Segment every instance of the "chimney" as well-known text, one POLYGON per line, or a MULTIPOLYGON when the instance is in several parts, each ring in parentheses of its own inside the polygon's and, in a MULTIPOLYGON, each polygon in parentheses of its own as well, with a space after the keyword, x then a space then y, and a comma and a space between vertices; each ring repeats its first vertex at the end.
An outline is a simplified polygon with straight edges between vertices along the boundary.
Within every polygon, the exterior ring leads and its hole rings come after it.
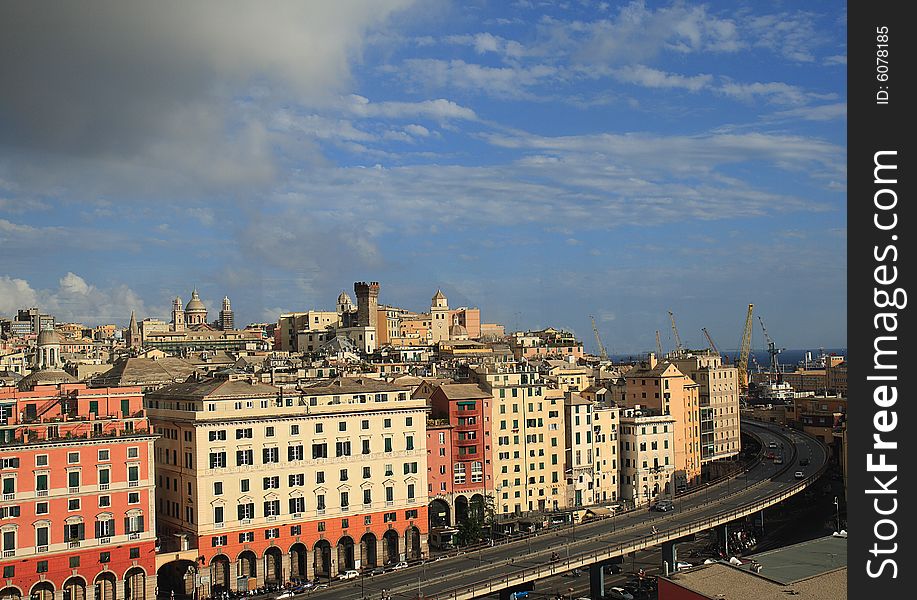
POLYGON ((656 355, 653 351, 648 354, 648 360, 649 368, 652 369, 656 366, 658 362, 657 359, 656 355))

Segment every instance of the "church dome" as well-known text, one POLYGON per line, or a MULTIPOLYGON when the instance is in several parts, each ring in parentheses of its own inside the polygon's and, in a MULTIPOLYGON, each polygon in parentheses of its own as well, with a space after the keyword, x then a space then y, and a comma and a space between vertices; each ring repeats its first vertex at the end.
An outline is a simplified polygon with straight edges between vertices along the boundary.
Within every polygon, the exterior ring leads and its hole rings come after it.
POLYGON ((62 383, 73 383, 79 381, 75 377, 64 371, 56 369, 42 370, 35 371, 21 379, 17 384, 17 388, 21 391, 32 391, 35 386, 42 385, 54 385, 62 383))
POLYGON ((197 290, 194 290, 190 299, 185 308, 186 311, 200 311, 204 312, 207 310, 205 306, 201 300, 198 294, 197 290))
POLYGON ((467 329, 463 326, 459 324, 454 324, 449 331, 450 337, 456 338, 464 336, 467 337, 468 335, 467 329))
POLYGON ((45 329, 40 332, 37 339, 37 346, 60 345, 62 341, 60 336, 55 330, 45 329))

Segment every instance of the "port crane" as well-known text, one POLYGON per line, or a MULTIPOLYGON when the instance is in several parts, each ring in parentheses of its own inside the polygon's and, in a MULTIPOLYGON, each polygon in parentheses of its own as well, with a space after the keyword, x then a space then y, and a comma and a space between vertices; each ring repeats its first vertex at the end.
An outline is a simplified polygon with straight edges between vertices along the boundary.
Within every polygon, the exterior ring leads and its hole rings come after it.
POLYGON ((786 349, 778 349, 774 341, 770 338, 763 320, 759 314, 758 318, 762 328, 767 344, 767 351, 770 357, 769 374, 771 380, 779 383, 781 376, 778 355, 786 349))
POLYGON ((748 361, 751 343, 754 304, 749 304, 748 306, 745 324, 743 332, 742 340, 740 344, 737 364, 739 381, 740 394, 747 394, 748 388, 748 361))
POLYGON ((716 354, 720 354, 720 353, 716 345, 708 331, 705 326, 702 330, 708 342, 710 347, 716 354))
POLYGON ((608 360, 608 355, 606 349, 601 339, 596 325, 594 316, 590 315, 592 327, 600 354, 602 360, 608 360))
POLYGON ((660 334, 659 330, 656 330, 655 335, 656 346, 657 354, 657 360, 661 360, 663 356, 663 352, 660 339, 660 334))
POLYGON ((676 347, 675 354, 677 357, 681 357, 683 353, 683 348, 679 334, 676 326, 675 319, 674 315, 672 311, 668 311, 670 319, 676 347))

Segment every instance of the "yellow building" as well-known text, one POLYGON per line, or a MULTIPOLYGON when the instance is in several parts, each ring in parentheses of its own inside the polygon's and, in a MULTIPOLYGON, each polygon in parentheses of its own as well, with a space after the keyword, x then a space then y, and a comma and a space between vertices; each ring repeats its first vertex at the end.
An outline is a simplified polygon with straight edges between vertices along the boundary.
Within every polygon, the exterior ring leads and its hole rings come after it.
POLYGON ((535 369, 526 364, 510 363, 475 367, 470 372, 471 379, 491 393, 494 399, 491 403, 491 431, 496 513, 506 515, 536 511, 555 510, 566 506, 566 484, 564 480, 564 392, 550 389, 535 369))
POLYGON ((674 417, 676 425, 674 437, 675 483, 676 489, 693 483, 699 478, 701 471, 699 386, 669 361, 657 362, 655 355, 651 353, 646 361, 626 373, 626 393, 625 404, 628 408, 647 407, 654 409, 660 414, 674 417))
POLYGON ((596 443, 595 470, 594 482, 596 487, 596 502, 603 503, 617 501, 621 498, 620 479, 620 409, 613 404, 595 404, 593 411, 593 429, 596 443))
POLYGON ((738 371, 736 367, 722 364, 721 355, 710 353, 689 354, 672 360, 679 370, 688 376, 699 385, 701 441, 701 463, 737 456, 741 449, 740 428, 738 371))
POLYGON ((636 506, 647 504, 663 497, 672 495, 676 466, 675 438, 678 427, 677 420, 671 415, 662 415, 651 409, 625 409, 620 412, 621 468, 621 496, 636 506))
POLYGON ((209 587, 201 591, 208 597, 241 584, 248 587, 298 578, 334 575, 353 568, 370 567, 420 556, 426 541, 427 524, 426 401, 411 399, 408 388, 371 379, 337 378, 287 390, 259 383, 228 371, 211 378, 199 377, 148 393, 145 400, 150 418, 160 437, 155 446, 159 538, 185 535, 209 570, 209 587))

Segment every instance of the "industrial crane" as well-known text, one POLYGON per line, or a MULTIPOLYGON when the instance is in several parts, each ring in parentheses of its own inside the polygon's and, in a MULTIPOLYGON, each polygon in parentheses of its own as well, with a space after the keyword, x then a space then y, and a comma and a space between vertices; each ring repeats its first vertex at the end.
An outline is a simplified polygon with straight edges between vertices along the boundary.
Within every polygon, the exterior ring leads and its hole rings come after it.
POLYGON ((737 365, 738 369, 739 385, 741 394, 747 394, 748 386, 748 361, 751 343, 752 332, 753 312, 754 305, 749 303, 742 339, 740 346, 737 365))
POLYGON ((661 361, 663 354, 660 338, 660 334, 659 330, 656 330, 655 335, 657 354, 657 359, 661 361))
POLYGON ((763 320, 759 314, 758 318, 762 328, 767 344, 767 351, 770 357, 769 372, 770 379, 775 382, 779 382, 780 374, 778 355, 786 349, 776 349, 776 344, 770 337, 768 333, 763 320))
POLYGON ((683 349, 681 341, 676 325, 674 315, 672 311, 668 311, 669 316, 671 321, 671 325, 674 337, 676 348, 675 352, 677 357, 680 357, 683 353, 683 349))
POLYGON ((592 326, 597 344, 600 352, 601 360, 608 360, 608 355, 605 347, 601 339, 596 325, 594 316, 590 315, 592 326))
POLYGON ((719 354, 719 351, 711 336, 705 326, 702 330, 710 346, 714 353, 719 354))

